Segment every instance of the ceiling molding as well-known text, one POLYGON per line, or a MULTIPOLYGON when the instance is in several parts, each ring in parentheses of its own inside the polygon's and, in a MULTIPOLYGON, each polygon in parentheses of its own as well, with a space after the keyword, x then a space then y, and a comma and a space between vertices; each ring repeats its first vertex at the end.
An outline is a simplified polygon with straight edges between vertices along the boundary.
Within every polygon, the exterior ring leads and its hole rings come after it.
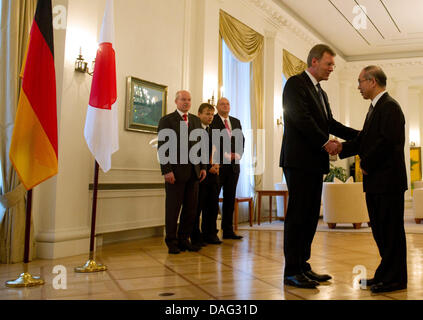
POLYGON ((420 51, 415 51, 411 52, 400 52, 377 54, 369 55, 351 56, 347 56, 345 57, 348 63, 349 62, 361 61, 374 60, 385 60, 400 59, 415 58, 417 59, 422 57, 422 52, 420 51))
POLYGON ((416 67, 423 68, 423 58, 422 57, 414 59, 399 59, 395 61, 384 62, 378 61, 370 61, 348 62, 343 70, 348 71, 355 71, 360 70, 369 65, 375 64, 379 66, 383 69, 398 69, 411 68, 415 69, 416 67))
POLYGON ((294 18, 290 16, 286 13, 280 7, 269 0, 246 0, 249 2, 256 8, 263 12, 274 24, 280 28, 286 27, 291 31, 298 37, 311 45, 313 45, 317 42, 323 41, 308 30, 305 29, 303 25, 294 18))

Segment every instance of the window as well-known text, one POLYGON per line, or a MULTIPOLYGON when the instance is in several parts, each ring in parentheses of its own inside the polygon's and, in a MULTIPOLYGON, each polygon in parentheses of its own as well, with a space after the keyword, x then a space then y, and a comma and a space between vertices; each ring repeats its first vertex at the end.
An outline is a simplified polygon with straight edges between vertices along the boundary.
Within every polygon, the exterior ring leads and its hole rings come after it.
POLYGON ((250 72, 251 64, 241 62, 235 58, 222 39, 222 54, 223 96, 229 99, 231 108, 230 115, 240 120, 245 138, 245 145, 244 154, 240 162, 241 172, 238 183, 236 197, 250 197, 254 195, 254 176, 251 169, 252 159, 252 142, 251 119, 250 90, 251 83, 250 72))

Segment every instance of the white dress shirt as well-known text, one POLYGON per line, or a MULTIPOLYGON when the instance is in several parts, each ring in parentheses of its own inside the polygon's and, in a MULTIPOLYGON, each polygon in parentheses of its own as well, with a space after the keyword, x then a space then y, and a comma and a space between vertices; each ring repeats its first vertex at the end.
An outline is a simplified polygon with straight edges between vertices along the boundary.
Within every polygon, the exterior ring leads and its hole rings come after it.
POLYGON ((228 124, 229 127, 232 132, 232 127, 229 116, 226 118, 222 117, 219 113, 219 117, 221 118, 223 123, 225 123, 224 120, 227 120, 228 124))
POLYGON ((176 110, 183 119, 183 115, 186 114, 187 116, 187 121, 186 121, 188 125, 189 119, 188 113, 184 113, 178 109, 176 109, 176 110))
POLYGON ((384 94, 388 91, 386 90, 385 90, 381 92, 372 100, 371 104, 372 102, 373 107, 375 107, 378 101, 382 96, 384 94))

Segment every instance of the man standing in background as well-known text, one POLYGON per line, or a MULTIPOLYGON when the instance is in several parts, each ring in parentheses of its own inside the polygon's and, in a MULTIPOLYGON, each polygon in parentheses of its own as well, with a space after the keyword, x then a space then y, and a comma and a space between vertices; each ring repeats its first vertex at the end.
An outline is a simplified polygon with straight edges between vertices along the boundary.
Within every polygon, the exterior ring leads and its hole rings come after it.
POLYGON ((203 246, 207 244, 221 244, 221 242, 217 235, 218 230, 217 229, 216 222, 218 213, 219 193, 219 164, 213 159, 214 149, 215 147, 212 143, 212 132, 210 126, 213 119, 215 108, 210 104, 206 103, 202 103, 199 108, 198 113, 202 126, 207 133, 208 139, 206 148, 209 161, 207 168, 207 177, 199 184, 199 191, 197 212, 193 230, 191 236, 191 241, 193 245, 199 246, 203 246), (200 214, 201 216, 201 232, 200 229, 200 214))
POLYGON ((206 164, 193 164, 189 156, 189 151, 198 141, 190 141, 189 136, 190 132, 195 129, 202 129, 201 122, 198 117, 188 112, 191 106, 191 96, 188 91, 182 90, 176 93, 175 102, 177 108, 175 112, 166 115, 160 119, 158 127, 158 149, 162 175, 164 175, 165 183, 166 200, 165 211, 165 224, 166 236, 165 241, 171 254, 177 254, 181 251, 199 251, 200 247, 192 245, 189 240, 193 228, 197 207, 199 183, 206 178, 206 164), (174 160, 171 155, 172 147, 176 147, 177 154, 174 160), (169 150, 163 147, 164 144, 169 144, 169 150), (179 229, 177 222, 180 213, 179 229), (177 140, 168 142, 173 137, 177 140))
POLYGON ((242 127, 240 121, 233 117, 229 116, 230 108, 230 104, 228 99, 221 97, 217 103, 217 112, 211 124, 211 129, 217 129, 221 132, 220 137, 220 141, 218 153, 220 166, 219 171, 219 192, 223 188, 222 223, 221 228, 223 232, 223 239, 233 239, 238 240, 243 238, 235 233, 233 227, 233 216, 236 193, 236 189, 240 172, 240 166, 239 162, 242 156, 244 149, 244 144, 245 140, 242 131, 242 127), (242 146, 240 141, 242 141, 242 146))

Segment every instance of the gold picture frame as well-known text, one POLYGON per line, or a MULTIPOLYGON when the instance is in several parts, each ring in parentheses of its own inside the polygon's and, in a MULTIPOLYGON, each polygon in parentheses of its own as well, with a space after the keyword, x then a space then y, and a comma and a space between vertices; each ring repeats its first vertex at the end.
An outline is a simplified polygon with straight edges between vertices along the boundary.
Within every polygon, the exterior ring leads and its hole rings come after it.
POLYGON ((151 82, 134 77, 128 75, 127 80, 126 113, 125 114, 125 130, 149 133, 157 133, 159 119, 166 114, 167 102, 167 94, 168 88, 167 86, 151 82))

